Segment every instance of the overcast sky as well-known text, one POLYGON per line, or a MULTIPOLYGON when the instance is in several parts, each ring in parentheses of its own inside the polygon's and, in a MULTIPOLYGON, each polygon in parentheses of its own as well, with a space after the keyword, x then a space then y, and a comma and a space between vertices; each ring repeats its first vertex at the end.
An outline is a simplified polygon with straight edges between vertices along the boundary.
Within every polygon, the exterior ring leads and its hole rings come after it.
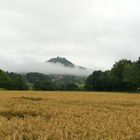
POLYGON ((109 69, 114 62, 122 58, 126 58, 136 60, 140 55, 140 0, 0 0, 0 63, 4 65, 5 64, 9 64, 10 62, 21 63, 25 63, 31 61, 43 62, 48 59, 52 57, 61 56, 65 57, 77 65, 81 65, 90 68, 101 69, 109 69))

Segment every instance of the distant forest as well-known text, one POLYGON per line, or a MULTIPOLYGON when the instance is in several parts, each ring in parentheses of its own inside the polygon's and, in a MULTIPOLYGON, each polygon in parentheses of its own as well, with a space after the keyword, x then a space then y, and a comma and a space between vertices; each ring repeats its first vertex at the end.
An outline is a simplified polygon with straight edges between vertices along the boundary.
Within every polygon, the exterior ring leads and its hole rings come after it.
POLYGON ((48 91, 46 90, 53 91, 58 90, 62 91, 66 90, 71 91, 79 90, 83 90, 84 84, 86 80, 86 77, 75 76, 67 75, 47 75, 40 73, 33 73, 21 74, 5 72, 1 70, 0 71, 0 89, 3 90, 3 89, 8 90, 37 90, 48 91))
POLYGON ((55 90, 66 91, 85 91, 83 90, 90 91, 111 91, 132 92, 139 92, 140 90, 140 57, 137 61, 133 61, 125 59, 123 59, 119 61, 114 64, 111 70, 104 71, 98 70, 100 71, 95 71, 88 77, 84 77, 65 75, 47 75, 39 73, 33 73, 21 74, 5 72, 2 70, 0 70, 0 89, 3 90, 40 90, 47 91, 47 90, 51 91, 55 90))

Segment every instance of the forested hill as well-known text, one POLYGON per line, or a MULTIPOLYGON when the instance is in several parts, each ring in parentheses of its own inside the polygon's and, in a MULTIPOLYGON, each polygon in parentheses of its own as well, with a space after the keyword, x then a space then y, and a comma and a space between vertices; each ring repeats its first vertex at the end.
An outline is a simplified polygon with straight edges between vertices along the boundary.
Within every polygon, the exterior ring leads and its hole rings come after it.
POLYGON ((67 67, 75 68, 74 67, 76 66, 74 64, 65 58, 59 57, 59 56, 56 58, 52 58, 46 62, 55 63, 59 63, 67 67))
POLYGON ((55 64, 61 64, 66 67, 74 68, 78 67, 77 68, 85 70, 83 69, 87 69, 85 67, 81 66, 76 66, 76 65, 65 58, 63 57, 59 57, 59 56, 55 58, 52 58, 49 60, 47 62, 55 64))

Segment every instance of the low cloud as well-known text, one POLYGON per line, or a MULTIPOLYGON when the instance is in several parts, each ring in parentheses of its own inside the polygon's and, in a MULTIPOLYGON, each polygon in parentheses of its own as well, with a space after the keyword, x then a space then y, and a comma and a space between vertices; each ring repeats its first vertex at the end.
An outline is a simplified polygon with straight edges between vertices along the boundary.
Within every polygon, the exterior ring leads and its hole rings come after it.
POLYGON ((31 62, 19 64, 15 64, 15 63, 9 60, 4 59, 2 60, 1 58, 0 62, 0 67, 2 69, 6 71, 13 72, 21 73, 36 72, 47 74, 51 74, 66 75, 84 76, 87 76, 92 73, 93 70, 85 69, 87 70, 81 69, 78 67, 72 68, 66 67, 61 64, 55 64, 47 62, 31 62), (1 63, 1 62, 5 62, 3 63, 1 63))

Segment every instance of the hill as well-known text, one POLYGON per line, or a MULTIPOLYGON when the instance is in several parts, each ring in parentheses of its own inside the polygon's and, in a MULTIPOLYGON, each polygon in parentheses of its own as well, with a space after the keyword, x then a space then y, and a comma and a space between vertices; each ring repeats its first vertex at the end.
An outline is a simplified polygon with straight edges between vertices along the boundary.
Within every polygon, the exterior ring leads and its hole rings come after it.
POLYGON ((77 68, 81 69, 86 70, 86 68, 81 66, 76 66, 76 65, 65 58, 63 57, 59 57, 59 56, 55 58, 52 58, 46 62, 57 64, 61 64, 66 67, 73 68, 77 68))

